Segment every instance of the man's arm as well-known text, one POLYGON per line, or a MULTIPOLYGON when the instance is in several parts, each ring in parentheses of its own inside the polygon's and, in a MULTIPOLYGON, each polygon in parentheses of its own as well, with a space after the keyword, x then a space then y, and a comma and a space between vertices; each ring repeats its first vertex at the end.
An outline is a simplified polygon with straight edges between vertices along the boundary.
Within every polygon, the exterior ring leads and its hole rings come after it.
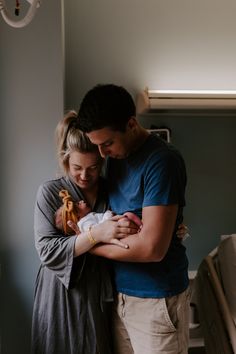
POLYGON ((138 234, 131 235, 126 238, 122 239, 122 242, 129 245, 129 249, 123 249, 114 245, 100 244, 94 247, 91 251, 91 253, 100 256, 119 261, 140 262, 158 262, 162 260, 166 254, 170 244, 175 225, 178 209, 178 205, 170 205, 166 206, 152 206, 144 207, 142 213, 142 219, 143 225, 141 230, 138 234))

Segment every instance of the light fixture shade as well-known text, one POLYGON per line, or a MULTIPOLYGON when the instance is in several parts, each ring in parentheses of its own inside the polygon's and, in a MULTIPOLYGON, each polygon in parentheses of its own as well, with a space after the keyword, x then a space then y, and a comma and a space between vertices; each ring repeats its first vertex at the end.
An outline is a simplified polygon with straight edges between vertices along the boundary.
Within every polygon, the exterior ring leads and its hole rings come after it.
POLYGON ((160 109, 219 109, 236 109, 236 90, 152 90, 146 89, 140 93, 137 98, 137 113, 139 114, 160 109))

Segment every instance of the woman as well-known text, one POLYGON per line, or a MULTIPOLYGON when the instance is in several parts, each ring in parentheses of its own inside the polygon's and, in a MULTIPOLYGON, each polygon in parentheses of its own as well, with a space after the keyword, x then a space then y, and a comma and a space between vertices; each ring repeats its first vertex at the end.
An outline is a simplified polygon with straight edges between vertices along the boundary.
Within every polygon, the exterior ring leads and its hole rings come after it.
MULTIPOLYGON (((100 224, 93 229, 78 235, 66 235, 55 227, 55 212, 61 205, 60 190, 67 190, 75 201, 85 200, 94 212, 104 212, 107 208, 106 188, 103 180, 100 176, 103 161, 96 146, 92 145, 86 136, 75 127, 76 113, 71 111, 58 125, 56 131, 58 156, 59 162, 64 172, 64 176, 47 182, 40 186, 37 195, 34 224, 35 230, 35 243, 41 262, 36 281, 35 298, 33 311, 32 332, 32 354, 93 354, 97 353, 106 354, 112 354, 110 327, 110 307, 113 297, 108 264, 105 259, 91 255, 87 252, 98 242, 111 243, 125 247, 119 239, 127 236, 128 227, 132 226, 128 220, 119 221, 119 215, 100 224)), ((134 227, 133 233, 137 232, 134 227)))

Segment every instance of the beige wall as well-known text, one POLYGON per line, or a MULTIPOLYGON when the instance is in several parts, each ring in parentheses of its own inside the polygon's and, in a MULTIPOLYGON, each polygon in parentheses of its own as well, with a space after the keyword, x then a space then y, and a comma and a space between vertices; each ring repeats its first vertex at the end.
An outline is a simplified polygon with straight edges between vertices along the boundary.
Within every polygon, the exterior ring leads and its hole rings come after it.
MULTIPOLYGON (((85 92, 95 84, 113 82, 125 86, 134 96, 146 86, 152 89, 236 89, 236 43, 235 39, 236 27, 235 15, 236 11, 236 2, 232 0, 201 0, 197 1, 181 0, 118 0, 81 1, 67 0, 65 4, 66 84, 66 108, 77 108, 85 92)), ((186 161, 188 173, 187 204, 185 211, 185 220, 190 228, 192 237, 186 241, 187 250, 190 262, 190 269, 195 269, 206 254, 217 245, 221 234, 236 232, 235 216, 236 194, 235 176, 236 172, 236 140, 234 136, 236 129, 236 112, 232 115, 223 114, 216 116, 192 116, 180 115, 176 116, 166 115, 140 117, 143 125, 148 128, 153 124, 159 126, 165 125, 172 129, 172 141, 181 151, 186 161)))
POLYGON ((29 354, 29 347, 31 313, 33 298, 33 288, 39 262, 34 247, 33 224, 33 213, 35 198, 35 194, 39 184, 44 180, 54 176, 56 167, 54 155, 53 134, 56 123, 63 113, 63 71, 61 5, 61 1, 57 0, 42 1, 42 5, 32 23, 21 29, 14 29, 5 24, 0 16, 0 41, 1 45, 0 54, 1 69, 0 74, 0 107, 1 127, 0 131, 1 151, 1 234, 0 238, 1 248, 1 287, 1 324, 2 354, 29 354))
POLYGON ((124 85, 135 94, 139 90, 147 86, 152 89, 236 89, 236 43, 235 39, 236 27, 235 15, 236 11, 236 2, 232 0, 200 0, 196 1, 182 0, 101 0, 97 1, 67 0, 65 3, 66 39, 66 101, 68 106, 78 104, 86 90, 98 82, 116 82, 124 85))

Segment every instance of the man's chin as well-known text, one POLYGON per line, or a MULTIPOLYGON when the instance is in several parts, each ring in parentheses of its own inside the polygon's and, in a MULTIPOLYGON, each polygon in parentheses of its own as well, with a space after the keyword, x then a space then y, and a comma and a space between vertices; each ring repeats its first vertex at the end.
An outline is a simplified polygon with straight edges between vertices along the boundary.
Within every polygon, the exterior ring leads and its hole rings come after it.
POLYGON ((115 156, 110 155, 109 157, 110 157, 114 159, 124 159, 128 156, 124 155, 113 155, 115 156))
POLYGON ((119 154, 113 155, 109 155, 110 158, 117 159, 124 159, 128 157, 129 153, 128 152, 122 155, 117 155, 119 154))

